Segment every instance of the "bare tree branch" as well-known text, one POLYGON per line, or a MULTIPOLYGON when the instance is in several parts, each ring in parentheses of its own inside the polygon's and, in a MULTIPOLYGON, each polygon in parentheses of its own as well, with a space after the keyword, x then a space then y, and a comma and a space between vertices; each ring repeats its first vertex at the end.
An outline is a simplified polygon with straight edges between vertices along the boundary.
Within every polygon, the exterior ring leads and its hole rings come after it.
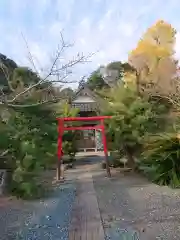
POLYGON ((28 42, 27 41, 22 32, 21 34, 24 41, 29 55, 29 59, 36 73, 39 74, 36 67, 33 57, 29 48, 28 42))
POLYGON ((175 107, 179 109, 180 109, 180 99, 174 99, 170 96, 165 96, 157 94, 154 94, 153 97, 157 97, 161 99, 164 99, 168 100, 169 104, 170 103, 175 107))
POLYGON ((4 151, 0 154, 0 157, 4 157, 9 151, 9 149, 8 149, 4 151))
POLYGON ((8 85, 8 86, 13 93, 14 90, 11 85, 10 80, 10 76, 7 68, 1 61, 0 64, 0 69, 2 70, 8 85))
MULTIPOLYGON (((39 81, 35 83, 30 85, 19 92, 17 92, 15 96, 12 97, 12 99, 1 99, 0 105, 4 105, 10 107, 26 107, 35 106, 61 100, 63 98, 58 98, 56 99, 39 102, 36 104, 22 104, 22 105, 18 103, 16 105, 16 100, 17 100, 24 95, 31 92, 31 90, 36 88, 44 84, 48 84, 46 87, 50 86, 51 84, 56 83, 65 84, 78 82, 76 81, 67 78, 72 74, 72 70, 70 70, 78 64, 81 64, 89 62, 89 58, 90 58, 96 53, 92 53, 86 56, 82 54, 77 54, 77 56, 75 56, 65 64, 60 64, 62 65, 55 68, 55 67, 60 60, 64 51, 68 48, 74 46, 71 44, 66 44, 63 37, 62 33, 60 33, 61 38, 60 43, 57 48, 55 56, 49 71, 48 72, 45 77, 40 79, 39 81), (49 77, 58 76, 58 80, 54 80, 49 77)), ((39 75, 32 55, 29 48, 28 44, 22 33, 22 35, 24 40, 29 54, 29 58, 32 65, 37 74, 39 75)), ((9 76, 5 75, 7 79, 8 80, 9 76)), ((8 85, 9 85, 9 81, 8 81, 8 85)), ((10 94, 9 97, 11 96, 10 94)))
POLYGON ((61 46, 59 50, 59 45, 56 52, 56 56, 53 62, 49 72, 45 78, 46 79, 51 75, 56 64, 58 60, 63 52, 65 48, 71 47, 71 44, 67 44, 67 45, 65 44, 64 39, 62 33, 60 33, 61 37, 61 46))
POLYGON ((52 75, 56 74, 61 71, 67 70, 67 69, 72 67, 78 63, 86 63, 91 61, 87 60, 92 57, 95 53, 92 53, 86 56, 82 55, 81 57, 80 54, 77 54, 77 58, 74 59, 70 61, 66 64, 62 65, 59 69, 57 69, 50 74, 52 75))
MULTIPOLYGON (((21 96, 23 95, 32 89, 40 85, 47 80, 48 77, 51 76, 52 72, 53 67, 52 66, 51 69, 51 70, 47 76, 39 81, 37 83, 30 86, 23 91, 16 95, 13 99, 8 101, 8 103, 12 103, 21 96)), ((92 54, 87 57, 83 56, 78 59, 71 61, 67 64, 62 66, 60 69, 56 70, 56 74, 57 73, 60 71, 62 71, 68 68, 72 67, 77 64, 80 63, 84 62, 84 60, 88 58, 90 56, 92 56, 92 54)), ((68 83, 63 81, 64 78, 62 78, 57 82, 62 83, 68 83)), ((53 63, 53 66, 56 62, 57 60, 57 56, 56 59, 53 63)), ((54 76, 54 71, 53 74, 54 76)))
POLYGON ((60 101, 61 100, 65 100, 64 98, 60 97, 57 98, 49 100, 42 101, 37 103, 31 104, 16 104, 6 103, 1 101, 0 103, 0 107, 1 105, 13 108, 25 108, 34 107, 46 104, 52 103, 56 103, 60 101))

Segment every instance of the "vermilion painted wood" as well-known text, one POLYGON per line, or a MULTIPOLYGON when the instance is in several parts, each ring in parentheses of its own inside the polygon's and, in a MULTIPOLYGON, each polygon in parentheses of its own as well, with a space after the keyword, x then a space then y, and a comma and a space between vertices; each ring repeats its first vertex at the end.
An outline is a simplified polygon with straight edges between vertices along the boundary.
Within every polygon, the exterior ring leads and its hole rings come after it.
POLYGON ((71 117, 57 118, 57 120, 61 120, 60 119, 64 121, 99 121, 103 119, 109 119, 113 117, 111 116, 96 116, 92 117, 71 117))
POLYGON ((107 155, 108 154, 107 145, 106 137, 104 124, 104 120, 101 120, 102 132, 102 139, 104 150, 105 155, 107 155))
MULTIPOLYGON (((107 158, 108 156, 107 142, 106 139, 104 121, 106 119, 110 119, 113 117, 109 116, 95 116, 93 117, 71 117, 57 118, 58 122, 58 149, 57 153, 59 162, 59 164, 61 160, 62 154, 62 139, 64 131, 75 130, 89 130, 98 129, 102 131, 102 137, 104 152, 106 161, 107 169, 108 176, 111 176, 110 171, 108 164, 107 158), (68 122, 73 121, 100 121, 101 124, 100 125, 92 126, 64 126, 64 122, 68 122)), ((60 178, 60 169, 59 171, 58 178, 60 178)), ((60 163, 59 165, 60 168, 60 163)))
POLYGON ((71 117, 57 118, 58 122, 58 159, 61 160, 62 144, 62 138, 64 131, 75 130, 90 130, 97 129, 102 130, 102 137, 104 149, 104 153, 107 154, 107 145, 105 133, 104 124, 104 119, 108 119, 113 118, 110 116, 96 116, 92 117, 71 117), (66 121, 101 121, 101 125, 91 126, 74 126, 66 127, 64 126, 64 122, 68 122, 66 121))
POLYGON ((59 161, 61 159, 62 151, 62 140, 64 129, 64 123, 62 119, 61 118, 58 122, 58 152, 57 153, 59 161))
POLYGON ((68 131, 69 129, 69 131, 78 130, 92 130, 96 129, 99 130, 97 129, 101 130, 102 128, 102 126, 101 125, 98 125, 94 126, 76 126, 64 127, 64 131, 68 131))

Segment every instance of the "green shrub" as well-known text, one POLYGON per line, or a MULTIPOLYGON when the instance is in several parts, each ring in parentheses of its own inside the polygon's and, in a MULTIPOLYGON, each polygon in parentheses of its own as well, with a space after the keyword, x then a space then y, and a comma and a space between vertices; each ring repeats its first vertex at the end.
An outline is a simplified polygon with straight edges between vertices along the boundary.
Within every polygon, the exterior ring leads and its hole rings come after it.
POLYGON ((75 156, 77 152, 77 150, 75 144, 75 143, 69 141, 65 141, 64 143, 63 141, 63 154, 67 156, 68 156, 68 160, 64 160, 69 163, 71 162, 74 162, 75 160, 75 156))
POLYGON ((26 108, 16 112, 12 111, 9 120, 5 123, 1 122, 0 129, 0 133, 3 137, 0 141, 0 152, 2 153, 6 150, 8 150, 7 154, 1 158, 2 162, 1 167, 11 170, 11 179, 9 188, 12 192, 16 196, 28 199, 38 197, 42 191, 42 187, 36 182, 36 178, 39 174, 42 168, 48 168, 52 164, 52 160, 54 155, 56 151, 56 143, 57 129, 53 115, 51 115, 51 110, 47 111, 37 108, 30 109, 29 108, 27 112, 26 108), (47 118, 44 117, 45 113, 47 114, 47 118))
POLYGON ((115 152, 110 152, 109 161, 110 166, 115 168, 120 167, 124 167, 124 165, 121 160, 122 156, 123 158, 122 152, 117 152, 117 151, 115 152))
POLYGON ((68 163, 73 162, 75 161, 75 157, 77 152, 76 141, 76 132, 74 131, 68 131, 64 133, 63 138, 63 144, 62 148, 63 150, 63 154, 67 157, 68 155, 68 159, 63 158, 65 159, 64 160, 68 163))
POLYGON ((12 192, 13 193, 18 197, 20 197, 24 199, 32 199, 41 197, 44 191, 43 186, 36 181, 36 177, 37 175, 32 172, 28 172, 25 170, 18 168, 14 171, 14 172, 12 176, 12 180, 10 188, 12 192))
MULTIPOLYGON (((143 142, 142 140, 144 136, 156 130, 159 131, 159 126, 157 126, 156 119, 161 117, 161 111, 165 111, 158 104, 155 111, 154 105, 147 100, 138 96, 133 90, 124 88, 125 87, 121 86, 113 90, 110 97, 110 101, 107 109, 105 114, 113 116, 113 118, 107 122, 107 129, 108 139, 111 143, 111 149, 115 150, 122 151, 126 157, 128 161, 127 166, 134 169, 136 168, 135 158, 138 157, 141 152, 143 146, 143 142)), ((166 120, 164 117, 164 121, 166 120)))
POLYGON ((165 134, 156 135, 148 138, 145 147, 144 151, 142 155, 143 159, 142 158, 139 162, 139 169, 145 173, 152 181, 160 185, 167 185, 173 187, 180 187, 180 167, 179 163, 180 159, 180 141, 178 135, 175 133, 168 134, 164 133, 165 134))

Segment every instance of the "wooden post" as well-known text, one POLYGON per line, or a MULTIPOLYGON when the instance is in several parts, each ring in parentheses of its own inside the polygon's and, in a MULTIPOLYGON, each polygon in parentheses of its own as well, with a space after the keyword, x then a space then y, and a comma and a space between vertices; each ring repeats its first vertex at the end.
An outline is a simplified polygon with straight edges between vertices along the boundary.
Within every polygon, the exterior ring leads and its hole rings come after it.
POLYGON ((106 135, 105 132, 104 121, 102 118, 101 122, 102 136, 103 146, 105 158, 106 168, 107 176, 110 177, 111 177, 111 173, 108 160, 108 156, 107 143, 106 135))
POLYGON ((59 159, 58 158, 57 165, 56 178, 57 181, 59 181, 61 176, 61 163, 59 159))
POLYGON ((62 156, 62 140, 64 128, 64 123, 62 119, 59 119, 58 122, 58 150, 57 157, 58 155, 57 160, 57 173, 56 177, 57 181, 59 181, 61 176, 61 162, 62 158, 61 160, 62 156))

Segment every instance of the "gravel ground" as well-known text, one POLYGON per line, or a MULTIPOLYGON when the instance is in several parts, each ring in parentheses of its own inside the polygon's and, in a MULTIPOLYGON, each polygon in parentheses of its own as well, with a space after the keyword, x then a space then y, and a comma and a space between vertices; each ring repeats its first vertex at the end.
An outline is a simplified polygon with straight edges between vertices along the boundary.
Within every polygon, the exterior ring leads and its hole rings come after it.
POLYGON ((160 187, 147 181, 147 180, 139 176, 131 173, 122 174, 113 172, 111 180, 105 177, 105 171, 99 170, 99 164, 102 158, 92 157, 81 161, 76 168, 69 171, 68 177, 68 181, 56 187, 52 197, 43 201, 29 202, 20 202, 14 206, 10 204, 9 206, 3 207, 0 206, 0 239, 3 240, 43 240, 61 240, 59 239, 68 240, 68 230, 72 206, 75 200, 76 194, 77 183, 76 179, 84 172, 91 172, 93 176, 93 180, 106 237, 106 239, 115 240, 123 239, 130 240, 138 240, 137 236, 131 237, 136 232, 140 233, 139 239, 144 240, 175 240, 180 239, 180 190, 173 190, 167 187, 160 187))
POLYGON ((24 202, 18 201, 14 201, 14 200, 9 204, 7 204, 0 207, 0 239, 3 240, 11 240, 15 239, 16 235, 16 233, 26 220, 30 218, 32 209, 31 209, 29 205, 22 203, 24 202))
POLYGON ((167 187, 160 187, 149 182, 145 179, 137 175, 132 175, 132 173, 126 173, 125 175, 118 173, 120 174, 114 175, 112 179, 103 178, 97 174, 93 176, 94 184, 105 231, 108 240, 109 239, 116 240, 122 233, 121 229, 126 230, 132 234, 133 231, 138 231, 140 239, 145 240, 163 239, 169 240, 180 239, 180 190, 173 190, 167 187))
POLYGON ((119 239, 124 240, 140 240, 139 235, 137 232, 132 230, 130 232, 130 229, 126 230, 127 229, 121 229, 117 226, 113 226, 115 227, 112 227, 107 230, 106 229, 105 235, 106 233, 106 240, 121 240, 119 239))
POLYGON ((2 208, 0 211, 0 235, 1 233, 0 239, 3 240, 21 240, 19 239, 28 240, 58 240, 62 239, 64 240, 68 240, 68 229, 72 207, 72 205, 75 199, 76 191, 76 187, 75 183, 70 182, 59 186, 55 187, 53 195, 49 198, 45 200, 41 200, 33 202, 27 202, 19 204, 10 208, 2 208))

